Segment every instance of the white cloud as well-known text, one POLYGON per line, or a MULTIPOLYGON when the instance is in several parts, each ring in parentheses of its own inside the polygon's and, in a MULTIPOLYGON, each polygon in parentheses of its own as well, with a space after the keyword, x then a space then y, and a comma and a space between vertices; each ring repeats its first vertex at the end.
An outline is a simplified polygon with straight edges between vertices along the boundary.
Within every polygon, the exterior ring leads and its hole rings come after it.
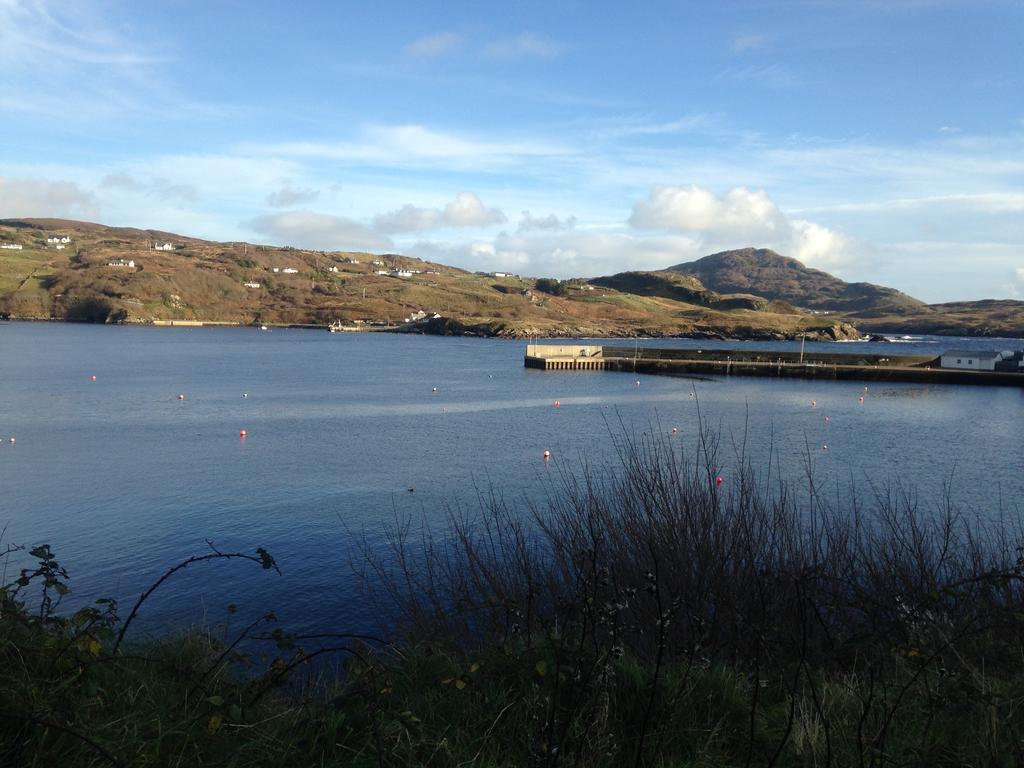
POLYGON ((267 204, 273 207, 290 207, 302 203, 307 203, 316 200, 319 196, 319 191, 314 189, 294 187, 290 185, 285 186, 269 194, 266 199, 267 204))
POLYGON ((282 244, 322 250, 362 250, 377 251, 391 249, 391 241, 352 219, 309 211, 289 211, 257 217, 245 223, 252 230, 282 244))
POLYGON ((1012 271, 1009 286, 1010 297, 1024 299, 1024 267, 1019 267, 1012 271))
POLYGON ((421 37, 405 46, 403 51, 406 56, 417 58, 433 58, 449 53, 461 46, 463 42, 462 36, 453 32, 443 32, 421 37))
POLYGON ((703 255, 698 240, 680 235, 638 237, 629 233, 588 230, 569 230, 561 232, 542 231, 529 234, 510 234, 502 231, 493 241, 445 242, 419 242, 410 248, 410 253, 424 258, 453 264, 467 269, 484 271, 511 270, 537 277, 589 277, 631 270, 654 270, 703 255))
POLYGON ((732 231, 754 235, 772 234, 779 228, 783 218, 778 208, 763 190, 751 191, 744 187, 736 187, 720 198, 710 191, 695 185, 680 187, 657 185, 651 191, 648 198, 635 204, 629 222, 634 227, 650 229, 670 229, 709 232, 732 231))
POLYGON ((487 208, 476 194, 463 192, 456 195, 455 199, 446 205, 443 216, 445 223, 454 226, 485 226, 505 222, 506 218, 503 212, 496 208, 487 208))
POLYGON ((708 251, 751 245, 770 247, 810 265, 825 267, 842 267, 851 256, 852 241, 844 235, 812 221, 789 219, 764 190, 750 190, 745 187, 736 187, 720 197, 709 190, 693 185, 686 187, 657 185, 651 189, 648 197, 635 203, 629 222, 634 227, 646 229, 664 229, 701 234, 708 251))
POLYGON ((519 58, 523 57, 544 58, 552 58, 562 53, 562 47, 556 43, 531 33, 524 33, 517 36, 495 41, 486 48, 486 54, 496 58, 519 58))
POLYGON ((87 219, 98 219, 98 205, 94 195, 80 187, 77 183, 65 181, 52 181, 44 179, 18 179, 0 176, 0 209, 5 217, 63 217, 87 219))
POLYGON ((534 217, 530 211, 523 211, 521 219, 516 230, 520 233, 539 230, 546 231, 562 231, 573 228, 576 223, 576 216, 571 216, 561 219, 556 215, 552 213, 542 217, 534 217))
POLYGON ((850 257, 851 241, 844 235, 812 222, 794 219, 791 223, 791 235, 788 255, 808 265, 823 268, 844 266, 850 257))
POLYGON ((467 192, 461 192, 442 209, 418 207, 408 204, 397 210, 376 216, 374 220, 374 228, 382 232, 395 233, 411 232, 448 227, 480 227, 503 223, 507 219, 500 209, 486 207, 477 195, 467 192))

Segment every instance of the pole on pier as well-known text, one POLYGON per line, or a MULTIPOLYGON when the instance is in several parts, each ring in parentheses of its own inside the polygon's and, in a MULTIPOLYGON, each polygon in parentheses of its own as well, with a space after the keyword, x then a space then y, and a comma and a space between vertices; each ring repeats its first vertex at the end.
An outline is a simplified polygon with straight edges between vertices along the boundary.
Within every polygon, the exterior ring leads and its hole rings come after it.
POLYGON ((802 364, 804 361, 804 346, 806 337, 806 333, 801 333, 801 338, 800 362, 802 364))

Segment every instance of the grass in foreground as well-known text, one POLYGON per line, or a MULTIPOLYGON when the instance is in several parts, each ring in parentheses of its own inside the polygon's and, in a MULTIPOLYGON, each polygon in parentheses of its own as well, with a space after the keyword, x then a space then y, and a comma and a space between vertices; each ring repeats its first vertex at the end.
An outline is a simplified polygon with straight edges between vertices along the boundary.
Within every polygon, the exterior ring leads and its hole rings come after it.
MULTIPOLYGON (((39 564, 0 592, 0 765, 452 766, 1016 765, 1024 761, 1024 582, 1018 530, 962 517, 955 509, 919 510, 907 494, 881 494, 829 508, 815 492, 805 501, 746 466, 727 492, 714 483, 717 452, 710 434, 692 462, 660 442, 624 441, 616 473, 568 478, 543 508, 513 509, 495 499, 474 517, 454 514, 443 533, 400 525, 391 532, 391 552, 368 554, 365 576, 396 605, 398 643, 382 644, 349 635, 295 636, 276 629, 269 615, 246 628, 244 644, 265 643, 268 652, 239 653, 235 641, 194 633, 139 647, 121 642, 136 610, 123 622, 109 601, 64 617, 58 609, 67 578, 47 546, 31 552, 39 564), (337 652, 346 659, 340 674, 316 676, 315 661, 337 652)), ((255 555, 214 552, 186 563, 228 556, 273 569, 273 560, 262 550, 255 555)))

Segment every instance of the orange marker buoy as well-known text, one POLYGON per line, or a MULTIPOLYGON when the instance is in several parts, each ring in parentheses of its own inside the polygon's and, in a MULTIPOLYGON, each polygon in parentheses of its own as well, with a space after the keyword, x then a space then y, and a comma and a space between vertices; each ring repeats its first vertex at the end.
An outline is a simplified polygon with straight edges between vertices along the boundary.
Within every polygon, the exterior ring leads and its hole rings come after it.
POLYGON ((715 480, 716 486, 721 486, 724 482, 722 477, 720 476, 716 476, 715 480))
POLYGON ((551 455, 549 450, 545 450, 543 453, 543 459, 545 460, 549 460, 551 455))
POLYGON ((859 402, 862 403, 864 403, 864 397, 862 396, 859 397, 859 402))
POLYGON ((239 433, 239 436, 243 438, 247 436, 247 432, 245 429, 241 429, 239 433))
POLYGON ((178 396, 178 400, 183 400, 185 399, 184 394, 179 394, 178 396))
POLYGON ((89 378, 91 378, 91 381, 96 381, 97 379, 98 378, 94 375, 93 375, 89 378))
POLYGON ((554 402, 554 406, 555 408, 559 408, 560 406, 560 402, 559 400, 555 400, 554 402))

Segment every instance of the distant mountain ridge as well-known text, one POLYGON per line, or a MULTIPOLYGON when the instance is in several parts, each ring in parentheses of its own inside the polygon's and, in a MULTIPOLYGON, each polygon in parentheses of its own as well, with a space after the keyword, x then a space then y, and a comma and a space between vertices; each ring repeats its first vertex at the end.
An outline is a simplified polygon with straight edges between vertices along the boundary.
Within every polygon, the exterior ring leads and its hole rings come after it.
POLYGON ((848 283, 823 271, 808 267, 794 258, 782 256, 769 249, 745 248, 712 254, 696 261, 670 266, 666 271, 695 277, 707 288, 720 293, 739 293, 754 294, 769 299, 783 301, 801 308, 841 313, 856 317, 911 314, 929 310, 927 304, 895 289, 864 282, 848 283))

